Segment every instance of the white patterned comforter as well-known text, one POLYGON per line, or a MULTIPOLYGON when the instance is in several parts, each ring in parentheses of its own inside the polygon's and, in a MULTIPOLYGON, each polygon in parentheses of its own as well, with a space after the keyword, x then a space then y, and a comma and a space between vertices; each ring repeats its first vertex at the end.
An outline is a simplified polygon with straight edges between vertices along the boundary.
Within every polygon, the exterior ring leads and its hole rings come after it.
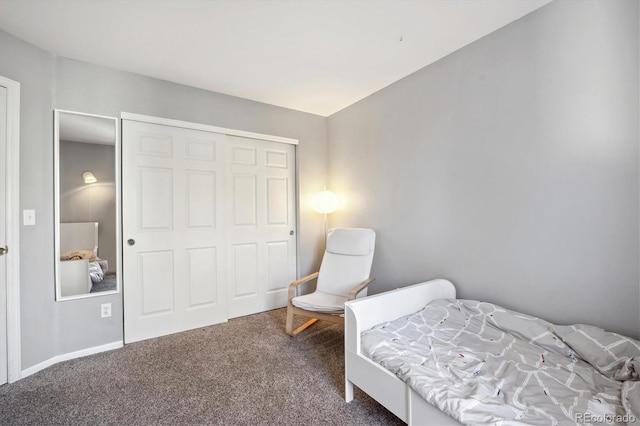
POLYGON ((423 310, 391 322, 379 325, 361 335, 363 353, 397 375, 429 402, 464 424, 538 425, 565 424, 591 424, 634 423, 635 418, 640 418, 640 342, 595 327, 583 325, 557 326, 540 319, 513 312, 492 304, 468 300, 442 300, 434 300, 423 310))

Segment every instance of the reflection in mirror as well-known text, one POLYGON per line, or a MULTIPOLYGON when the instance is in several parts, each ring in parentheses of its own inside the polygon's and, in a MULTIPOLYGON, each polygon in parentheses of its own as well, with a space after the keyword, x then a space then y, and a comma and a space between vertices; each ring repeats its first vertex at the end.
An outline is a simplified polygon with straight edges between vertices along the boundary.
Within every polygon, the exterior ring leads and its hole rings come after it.
POLYGON ((118 122, 116 118, 91 115, 67 111, 55 110, 55 128, 54 167, 55 179, 56 301, 116 293, 120 287, 120 254, 119 221, 117 213, 119 209, 119 153, 118 122))

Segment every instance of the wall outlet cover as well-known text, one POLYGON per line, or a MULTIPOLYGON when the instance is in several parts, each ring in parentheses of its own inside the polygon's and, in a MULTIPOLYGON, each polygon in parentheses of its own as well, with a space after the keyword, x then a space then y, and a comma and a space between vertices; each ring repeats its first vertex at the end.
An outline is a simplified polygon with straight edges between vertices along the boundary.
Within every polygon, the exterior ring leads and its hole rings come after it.
POLYGON ((101 318, 111 317, 111 303, 107 303, 105 304, 101 304, 101 318))

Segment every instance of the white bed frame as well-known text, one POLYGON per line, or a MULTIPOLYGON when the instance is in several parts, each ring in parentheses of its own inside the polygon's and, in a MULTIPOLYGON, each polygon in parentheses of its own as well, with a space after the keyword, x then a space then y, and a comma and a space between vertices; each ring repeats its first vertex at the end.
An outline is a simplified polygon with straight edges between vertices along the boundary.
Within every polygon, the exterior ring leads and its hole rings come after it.
MULTIPOLYGON (((67 297, 78 296, 91 293, 92 283, 89 273, 87 258, 80 260, 58 261, 59 269, 59 277, 60 281, 58 298, 67 297)), ((82 222, 80 223, 60 223, 60 253, 76 250, 92 250, 95 256, 97 256, 98 248, 98 222, 82 222)))
POLYGON ((361 333, 378 324, 396 319, 420 310, 431 300, 456 297, 456 292, 452 283, 443 279, 436 279, 345 303, 345 402, 353 401, 354 385, 361 389, 409 425, 460 425, 457 421, 426 401, 395 375, 362 354, 360 339, 361 333))

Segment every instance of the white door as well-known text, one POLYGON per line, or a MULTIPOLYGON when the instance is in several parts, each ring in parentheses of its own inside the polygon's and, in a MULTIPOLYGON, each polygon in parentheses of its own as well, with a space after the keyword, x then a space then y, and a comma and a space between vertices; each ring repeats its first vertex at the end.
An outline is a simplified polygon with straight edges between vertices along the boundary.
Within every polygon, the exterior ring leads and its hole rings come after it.
POLYGON ((123 274, 125 343, 132 342, 222 322, 227 320, 227 300, 225 282, 224 207, 225 161, 224 148, 226 135, 162 125, 123 120, 123 274))
MULTIPOLYGON (((6 242, 6 199, 5 192, 7 166, 6 168, 7 122, 7 91, 5 87, 0 86, 0 253, 4 249, 6 242)), ((7 331, 7 322, 6 309, 7 303, 6 280, 7 272, 6 256, 0 254, 0 305, 1 309, 0 313, 0 385, 7 383, 8 376, 7 331)))
POLYGON ((295 169, 295 149, 293 145, 239 137, 230 136, 227 151, 227 196, 228 252, 229 318, 241 316, 286 306, 288 286, 296 277, 296 264, 295 169))

